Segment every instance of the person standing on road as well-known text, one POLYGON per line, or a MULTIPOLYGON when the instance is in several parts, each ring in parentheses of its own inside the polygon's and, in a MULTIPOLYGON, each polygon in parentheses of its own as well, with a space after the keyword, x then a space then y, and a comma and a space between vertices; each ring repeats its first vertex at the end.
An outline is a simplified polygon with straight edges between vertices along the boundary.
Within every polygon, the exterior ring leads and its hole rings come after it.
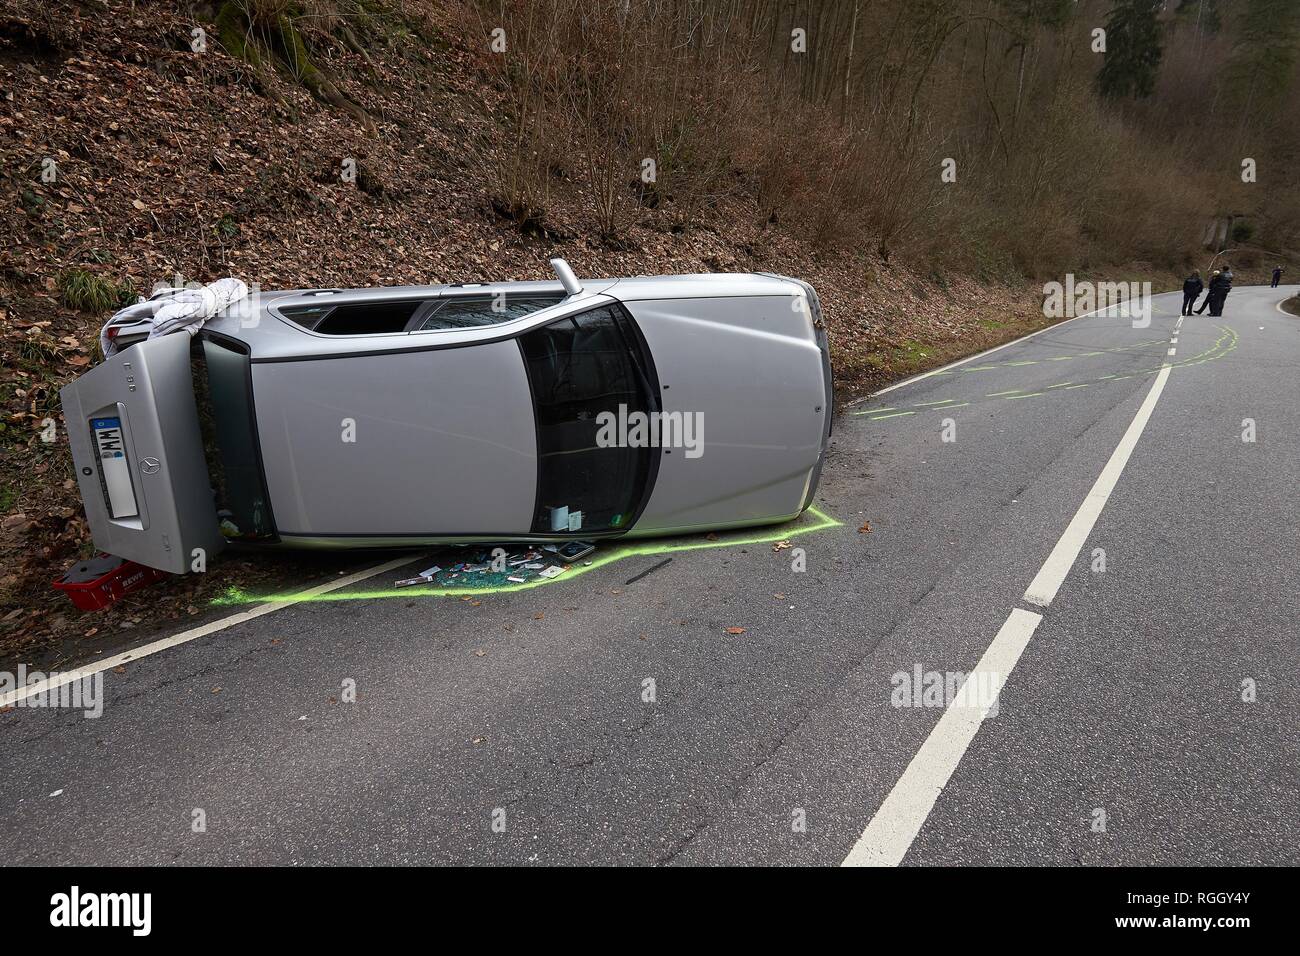
POLYGON ((1218 306, 1217 311, 1212 309, 1212 313, 1217 316, 1222 315, 1226 298, 1230 291, 1234 277, 1229 264, 1225 263, 1221 276, 1222 284, 1218 300, 1218 306))
POLYGON ((1199 270, 1195 270, 1184 280, 1183 291, 1184 297, 1181 314, 1186 315, 1191 315, 1194 304, 1204 287, 1199 270))
POLYGON ((1283 268, 1279 265, 1274 268, 1272 275, 1272 287, 1278 287, 1283 273, 1283 268))
POLYGON ((1214 270, 1211 275, 1206 296, 1200 307, 1195 310, 1195 314, 1200 314, 1212 305, 1218 290, 1221 284, 1221 272, 1218 270, 1214 270))
POLYGON ((1232 289, 1232 269, 1231 265, 1224 263, 1222 272, 1216 272, 1210 280, 1210 290, 1205 295, 1205 301, 1196 312, 1198 316, 1206 306, 1210 306, 1210 316, 1223 316, 1223 302, 1232 289))

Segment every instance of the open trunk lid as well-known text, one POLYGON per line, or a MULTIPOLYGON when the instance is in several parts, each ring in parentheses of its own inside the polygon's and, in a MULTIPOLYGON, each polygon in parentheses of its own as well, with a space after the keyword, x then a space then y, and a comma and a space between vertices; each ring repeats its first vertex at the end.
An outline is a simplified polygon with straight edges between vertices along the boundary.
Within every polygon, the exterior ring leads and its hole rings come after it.
POLYGON ((178 573, 189 571, 201 554, 204 563, 224 547, 203 448, 190 365, 190 335, 178 334, 145 341, 119 352, 61 390, 61 399, 82 499, 97 548, 157 569, 178 573))

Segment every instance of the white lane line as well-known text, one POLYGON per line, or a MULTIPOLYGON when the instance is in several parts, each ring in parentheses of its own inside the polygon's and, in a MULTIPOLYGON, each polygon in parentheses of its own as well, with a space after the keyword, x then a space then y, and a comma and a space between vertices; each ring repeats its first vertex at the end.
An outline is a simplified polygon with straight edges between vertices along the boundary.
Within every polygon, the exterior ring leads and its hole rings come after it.
POLYGON ((1172 356, 1176 354, 1176 348, 1169 348, 1167 354, 1171 356, 1172 356))
POLYGON ((419 560, 419 556, 407 555, 350 575, 327 582, 294 595, 294 599, 267 603, 141 646, 106 659, 93 662, 75 670, 59 672, 53 676, 0 695, 0 707, 10 706, 20 700, 55 689, 86 677, 200 638, 298 603, 298 599, 308 598, 352 585, 368 578, 419 560))
POLYGON ((1171 338, 1170 342, 1172 343, 1170 344, 1177 344, 1178 342, 1178 338, 1176 334, 1175 336, 1171 338))
POLYGON ((1024 594, 1024 601, 1042 607, 1049 606, 1077 557, 1116 484, 1150 417, 1168 379, 1171 367, 1166 364, 1157 374, 1154 382, 1143 403, 1099 476, 1049 556, 1024 594))
MULTIPOLYGON (((899 388, 909 385, 950 369, 978 359, 1052 330, 1058 329, 1073 321, 1119 308, 1113 305, 1076 316, 1051 325, 1013 340, 926 372, 916 375, 850 402, 843 407, 848 408, 899 388)), ((1171 293, 1162 293, 1158 295, 1168 295, 1171 293)))
POLYGON ((1040 614, 1016 608, 1011 613, 963 686, 993 688, 985 700, 956 702, 948 707, 841 865, 846 866, 898 866, 985 719, 996 703, 997 697, 1042 618, 1040 614))

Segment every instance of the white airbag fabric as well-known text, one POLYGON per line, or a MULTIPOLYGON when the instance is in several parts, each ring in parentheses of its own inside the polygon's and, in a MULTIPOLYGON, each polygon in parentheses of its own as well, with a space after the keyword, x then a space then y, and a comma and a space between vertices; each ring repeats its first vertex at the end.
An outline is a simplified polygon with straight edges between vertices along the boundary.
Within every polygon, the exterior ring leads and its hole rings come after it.
POLYGON ((248 286, 239 279, 227 277, 199 288, 187 289, 164 289, 148 300, 126 307, 115 314, 101 330, 101 347, 106 358, 117 352, 115 339, 108 334, 110 328, 116 325, 129 325, 148 320, 151 326, 148 338, 153 339, 182 330, 192 336, 200 329, 203 323, 248 295, 248 286))

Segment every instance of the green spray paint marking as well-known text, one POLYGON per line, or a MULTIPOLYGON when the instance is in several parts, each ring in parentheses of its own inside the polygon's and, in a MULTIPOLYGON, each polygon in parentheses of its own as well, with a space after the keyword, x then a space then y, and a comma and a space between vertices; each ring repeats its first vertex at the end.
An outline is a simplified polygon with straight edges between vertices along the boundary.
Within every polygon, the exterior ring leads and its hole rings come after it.
MULTIPOLYGON (((1235 331, 1225 326, 1214 326, 1223 333, 1211 347, 1195 356, 1172 363, 1164 363, 1159 367, 1140 370, 1125 375, 1107 374, 1091 382, 1079 383, 1061 383, 1045 387, 1045 391, 1056 389, 1063 391, 1088 387, 1092 384, 1100 384, 1110 381, 1116 382, 1155 373, 1164 368, 1180 368, 1201 364, 1221 358, 1237 347, 1238 337, 1235 331)), ((1041 396, 1045 392, 1023 393, 1018 389, 988 394, 984 397, 1010 399, 1041 396)), ((942 403, 938 410, 968 406, 970 402, 958 403, 942 403)), ((882 415, 878 418, 896 417, 891 415, 882 415)), ((1107 350, 1110 351, 1124 351, 1125 349, 1107 350)), ((908 411, 898 414, 913 414, 908 411)))
POLYGON ((525 582, 499 586, 379 588, 372 590, 345 590, 313 595, 297 592, 258 596, 233 587, 209 603, 215 606, 270 603, 309 603, 403 597, 467 597, 518 592, 562 582, 630 557, 670 555, 684 552, 773 543, 842 526, 842 522, 829 516, 816 507, 810 507, 805 514, 771 531, 755 535, 720 536, 716 541, 701 539, 678 539, 669 543, 616 545, 606 552, 596 552, 589 565, 570 565, 564 573, 552 579, 536 578, 525 582))
POLYGON ((1127 346, 1046 358, 1041 360, 1025 361, 1016 361, 948 369, 932 373, 933 376, 942 375, 962 374, 1030 364, 1034 364, 1038 361, 1066 361, 1080 357, 1123 352, 1141 349, 1159 345, 1164 345, 1166 340, 1160 339, 1127 346))
POLYGON ((876 421, 884 419, 915 414, 913 411, 900 411, 888 414, 880 415, 876 415, 868 419, 870 421, 876 421))

